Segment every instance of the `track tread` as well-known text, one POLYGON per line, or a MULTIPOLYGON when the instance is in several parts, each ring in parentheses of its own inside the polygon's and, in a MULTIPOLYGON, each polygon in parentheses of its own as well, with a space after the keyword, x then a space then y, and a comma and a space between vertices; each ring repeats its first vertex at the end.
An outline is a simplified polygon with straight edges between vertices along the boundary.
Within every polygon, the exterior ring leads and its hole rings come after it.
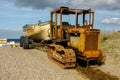
POLYGON ((50 48, 48 48, 48 53, 47 54, 49 59, 61 67, 65 69, 67 68, 71 68, 76 67, 76 57, 74 51, 71 49, 65 49, 63 46, 59 45, 54 45, 56 44, 50 46, 55 47, 55 50, 53 50, 50 48), (65 60, 63 61, 62 61, 54 57, 53 52, 55 53, 56 50, 60 50, 58 51, 63 50, 63 51, 68 52, 70 50, 71 53, 72 51, 72 57, 70 53, 70 55, 68 54, 61 54, 65 56, 63 59, 65 60), (67 51, 65 51, 65 50, 66 50, 67 51))

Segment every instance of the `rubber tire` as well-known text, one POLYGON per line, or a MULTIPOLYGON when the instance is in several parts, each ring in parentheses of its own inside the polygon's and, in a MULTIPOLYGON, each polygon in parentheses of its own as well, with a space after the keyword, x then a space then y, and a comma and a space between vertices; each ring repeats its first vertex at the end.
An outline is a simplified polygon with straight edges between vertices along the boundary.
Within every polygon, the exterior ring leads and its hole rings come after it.
POLYGON ((24 37, 23 45, 23 49, 29 49, 29 37, 27 36, 24 37))
POLYGON ((24 36, 21 36, 20 39, 20 47, 23 47, 24 36))

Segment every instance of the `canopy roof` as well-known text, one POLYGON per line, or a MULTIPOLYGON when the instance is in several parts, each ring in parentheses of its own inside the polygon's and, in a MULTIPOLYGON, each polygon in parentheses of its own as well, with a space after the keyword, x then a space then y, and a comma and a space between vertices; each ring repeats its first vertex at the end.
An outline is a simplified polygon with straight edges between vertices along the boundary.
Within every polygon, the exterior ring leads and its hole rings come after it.
POLYGON ((77 14, 85 14, 94 12, 90 9, 84 10, 86 9, 71 9, 67 7, 63 6, 61 7, 60 7, 52 11, 51 13, 60 13, 62 9, 62 14, 76 14, 77 11, 77 14))

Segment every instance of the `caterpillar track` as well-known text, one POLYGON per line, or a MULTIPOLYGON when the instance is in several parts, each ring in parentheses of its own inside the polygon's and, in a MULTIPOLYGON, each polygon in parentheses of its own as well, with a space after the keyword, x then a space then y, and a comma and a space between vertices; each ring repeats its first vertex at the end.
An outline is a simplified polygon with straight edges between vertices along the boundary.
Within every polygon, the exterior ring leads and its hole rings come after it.
POLYGON ((71 68, 76 67, 76 57, 75 52, 71 49, 65 49, 63 46, 59 45, 52 44, 50 45, 49 45, 47 54, 49 59, 56 63, 58 65, 63 68, 71 68))

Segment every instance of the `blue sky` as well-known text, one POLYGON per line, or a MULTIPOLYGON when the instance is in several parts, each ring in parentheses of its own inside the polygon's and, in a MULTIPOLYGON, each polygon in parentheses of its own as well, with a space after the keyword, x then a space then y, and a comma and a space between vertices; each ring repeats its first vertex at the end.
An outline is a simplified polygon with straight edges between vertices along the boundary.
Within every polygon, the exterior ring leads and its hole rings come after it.
POLYGON ((24 26, 26 24, 34 24, 38 22, 38 20, 44 21, 48 21, 49 19, 49 14, 51 10, 60 6, 67 6, 73 8, 80 8, 85 9, 92 8, 94 10, 95 14, 95 23, 94 27, 98 29, 105 30, 120 30, 120 6, 120 0, 86 0, 0 0, 0 38, 19 38, 22 33, 22 26, 24 26), (13 37, 13 35, 16 31, 16 33, 13 37))

